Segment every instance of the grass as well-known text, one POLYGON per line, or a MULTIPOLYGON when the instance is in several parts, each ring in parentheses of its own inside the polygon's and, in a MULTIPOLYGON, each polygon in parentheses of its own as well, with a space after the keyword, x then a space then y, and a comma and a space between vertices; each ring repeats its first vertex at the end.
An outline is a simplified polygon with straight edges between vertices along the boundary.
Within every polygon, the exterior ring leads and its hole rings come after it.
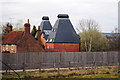
MULTIPOLYGON (((79 68, 74 68, 71 70, 60 70, 59 74, 57 71, 53 70, 46 70, 48 71, 42 70, 42 72, 34 71, 36 72, 26 72, 26 76, 25 77, 23 72, 21 72, 17 73, 20 75, 20 78, 26 78, 24 77, 31 78, 42 78, 40 79, 44 78, 48 78, 46 79, 51 78, 120 78, 120 73, 117 73, 117 67, 113 66, 115 67, 99 67, 96 69, 97 68, 90 69, 92 68, 83 68, 85 69, 79 68)), ((14 73, 3 73, 2 77, 3 79, 18 78, 18 76, 14 73)))

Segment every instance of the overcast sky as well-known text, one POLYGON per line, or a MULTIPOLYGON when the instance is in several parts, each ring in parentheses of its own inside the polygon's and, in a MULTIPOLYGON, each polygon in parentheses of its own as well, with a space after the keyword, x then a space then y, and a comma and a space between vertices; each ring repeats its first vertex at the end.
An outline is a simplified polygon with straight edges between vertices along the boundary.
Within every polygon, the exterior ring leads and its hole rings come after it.
POLYGON ((30 24, 32 25, 36 25, 36 26, 40 25, 41 20, 42 16, 49 16, 52 26, 54 25, 56 20, 57 20, 57 15, 61 13, 65 13, 69 15, 71 21, 74 27, 77 26, 78 26, 79 21, 82 19, 94 19, 100 26, 100 30, 103 32, 110 32, 115 29, 114 28, 118 26, 118 1, 120 0, 1 0, 0 2, 0 6, 2 14, 0 13, 1 16, 0 17, 0 24, 8 22, 10 22, 11 20, 10 18, 12 18, 12 22, 15 28, 15 22, 16 24, 17 20, 23 20, 23 23, 27 22, 28 17, 30 20, 30 24))

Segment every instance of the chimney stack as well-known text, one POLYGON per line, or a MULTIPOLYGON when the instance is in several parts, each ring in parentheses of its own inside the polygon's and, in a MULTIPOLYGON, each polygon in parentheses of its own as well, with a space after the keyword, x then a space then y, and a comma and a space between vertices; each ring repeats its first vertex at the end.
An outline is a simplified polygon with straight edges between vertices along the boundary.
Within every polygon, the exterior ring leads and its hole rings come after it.
POLYGON ((27 23, 24 24, 24 29, 25 31, 24 30, 25 34, 30 34, 30 29, 29 18, 27 22, 27 23))
POLYGON ((37 38, 39 41, 40 43, 41 41, 41 33, 40 26, 38 26, 37 34, 37 38))
POLYGON ((12 25, 10 24, 9 28, 9 32, 13 31, 12 30, 12 25))
POLYGON ((38 26, 38 30, 40 30, 40 26, 38 26))

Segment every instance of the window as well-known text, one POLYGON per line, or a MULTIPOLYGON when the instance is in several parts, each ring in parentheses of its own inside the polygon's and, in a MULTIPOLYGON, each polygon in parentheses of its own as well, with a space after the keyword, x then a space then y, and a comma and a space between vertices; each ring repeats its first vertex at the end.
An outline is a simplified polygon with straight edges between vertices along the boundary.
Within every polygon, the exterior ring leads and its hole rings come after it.
POLYGON ((8 49, 8 45, 5 46, 6 50, 8 49))
POLYGON ((48 35, 50 35, 48 34, 52 31, 50 30, 44 30, 45 34, 48 35))
POLYGON ((48 40, 48 38, 46 42, 50 41, 48 40))
POLYGON ((51 46, 48 46, 48 50, 50 47, 51 46))
POLYGON ((14 50, 14 45, 11 45, 11 50, 14 50))
POLYGON ((52 42, 52 39, 50 39, 49 42, 52 42))
POLYGON ((55 29, 52 29, 52 32, 55 32, 55 29))
POLYGON ((50 39, 49 42, 53 42, 54 39, 50 39))
POLYGON ((5 51, 5 45, 3 45, 2 48, 3 51, 5 51))

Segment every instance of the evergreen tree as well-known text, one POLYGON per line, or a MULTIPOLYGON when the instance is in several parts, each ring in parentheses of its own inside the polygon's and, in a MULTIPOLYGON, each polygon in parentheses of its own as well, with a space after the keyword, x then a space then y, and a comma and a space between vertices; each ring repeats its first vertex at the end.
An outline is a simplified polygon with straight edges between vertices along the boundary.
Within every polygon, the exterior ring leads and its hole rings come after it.
POLYGON ((10 23, 5 24, 7 25, 3 25, 2 30, 2 38, 3 40, 8 33, 9 33, 9 29, 10 23))
POLYGON ((35 25, 34 24, 31 34, 34 38, 35 37, 37 30, 35 25))

